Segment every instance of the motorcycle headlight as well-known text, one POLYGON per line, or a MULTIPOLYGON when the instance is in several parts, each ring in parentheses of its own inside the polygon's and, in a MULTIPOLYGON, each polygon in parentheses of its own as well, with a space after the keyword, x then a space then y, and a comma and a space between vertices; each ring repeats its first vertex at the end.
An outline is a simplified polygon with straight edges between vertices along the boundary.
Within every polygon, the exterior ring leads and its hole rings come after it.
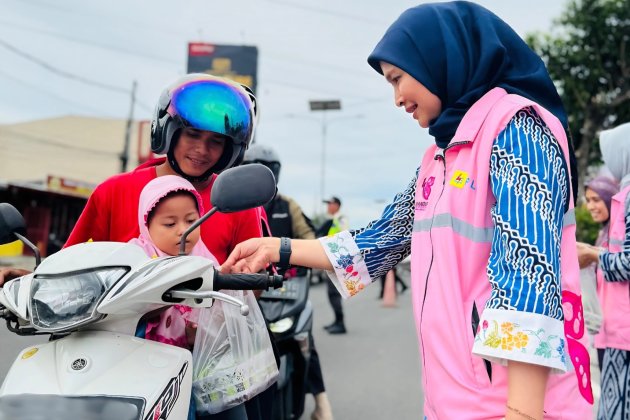
POLYGON ((96 312, 96 307, 110 287, 127 273, 128 267, 112 267, 97 270, 51 275, 35 275, 31 287, 31 296, 29 308, 32 326, 39 330, 51 332, 65 331, 94 320, 100 319, 103 315, 96 312))
POLYGON ((292 317, 286 317, 288 318, 283 318, 277 321, 278 322, 271 323, 269 324, 269 328, 272 333, 283 333, 290 329, 293 325, 294 321, 292 317))

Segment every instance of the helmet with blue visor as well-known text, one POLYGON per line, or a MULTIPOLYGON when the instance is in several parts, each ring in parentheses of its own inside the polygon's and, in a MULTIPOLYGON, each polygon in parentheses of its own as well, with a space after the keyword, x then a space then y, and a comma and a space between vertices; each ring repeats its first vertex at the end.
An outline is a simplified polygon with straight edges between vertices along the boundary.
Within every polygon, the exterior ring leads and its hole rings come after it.
POLYGON ((182 76, 163 91, 157 105, 151 127, 151 147, 153 152, 159 154, 166 153, 169 163, 175 172, 192 182, 201 182, 206 180, 214 173, 218 173, 241 163, 245 152, 253 138, 257 119, 256 97, 248 87, 224 78, 199 73, 182 76), (174 149, 181 133, 184 128, 190 128, 212 132, 226 137, 225 149, 217 163, 205 173, 198 176, 192 176, 183 172, 174 156, 174 149))

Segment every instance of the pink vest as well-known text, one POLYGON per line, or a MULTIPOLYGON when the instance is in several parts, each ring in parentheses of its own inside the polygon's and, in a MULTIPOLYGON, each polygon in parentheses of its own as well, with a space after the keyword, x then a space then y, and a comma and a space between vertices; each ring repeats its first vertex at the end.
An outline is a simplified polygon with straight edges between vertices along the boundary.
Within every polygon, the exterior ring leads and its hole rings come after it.
MULTIPOLYGON (((603 315, 604 341, 605 347, 620 349, 630 351, 630 281, 618 282, 610 282, 603 280, 603 315)), ((627 197, 630 192, 630 185, 612 197, 609 241, 608 249, 612 252, 620 252, 623 248, 623 244, 626 238, 625 205, 627 197)))
MULTIPOLYGON (((522 97, 508 94, 502 88, 495 88, 482 97, 465 115, 447 149, 429 148, 423 159, 416 192, 414 227, 412 238, 412 293, 416 326, 422 355, 425 398, 424 410, 428 420, 475 419, 499 419, 505 416, 507 395, 507 367, 491 363, 492 375, 491 381, 484 360, 471 353, 474 341, 473 318, 480 316, 490 295, 490 284, 486 273, 494 228, 490 213, 491 207, 496 201, 490 188, 489 167, 492 145, 497 136, 520 109, 533 106, 558 139, 564 153, 568 157, 566 137, 559 121, 542 107, 522 97)), ((545 419, 592 419, 592 408, 580 395, 575 372, 550 375, 545 403, 545 419)), ((579 282, 574 222, 564 226, 562 238, 562 284, 564 289, 579 291, 579 282)), ((579 341, 568 339, 569 349, 581 346, 576 352, 587 361, 585 365, 588 371, 588 354, 579 341)), ((575 335, 585 343, 583 320, 578 316, 575 335)), ((581 301, 577 295, 572 295, 577 298, 572 304, 576 314, 581 314, 581 301)))
MULTIPOLYGON (((598 299, 602 308, 602 318, 599 331, 593 338, 594 347, 597 349, 606 349, 606 329, 605 324, 606 320, 603 315, 604 295, 607 287, 607 283, 603 277, 603 273, 599 265, 600 264, 592 264, 595 266, 595 270, 597 285, 596 290, 598 299)), ((598 246, 609 250, 609 239, 601 242, 598 246)), ((605 229, 610 229, 610 223, 605 229)))

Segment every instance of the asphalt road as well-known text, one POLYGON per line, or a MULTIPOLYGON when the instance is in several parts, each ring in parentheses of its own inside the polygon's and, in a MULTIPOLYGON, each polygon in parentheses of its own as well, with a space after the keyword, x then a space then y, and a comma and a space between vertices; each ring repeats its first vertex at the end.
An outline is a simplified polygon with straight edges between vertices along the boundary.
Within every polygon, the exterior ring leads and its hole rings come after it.
MULTIPOLYGON (((398 296, 396 308, 384 308, 378 298, 381 283, 375 283, 354 297, 344 302, 344 309, 348 333, 344 335, 329 335, 322 327, 332 321, 333 313, 327 300, 326 285, 317 285, 311 288, 311 299, 315 309, 314 330, 315 342, 320 356, 325 383, 335 419, 342 420, 423 419, 422 406, 423 399, 419 356, 409 291, 398 296)), ((312 397, 308 396, 306 409, 302 419, 309 419, 314 406, 312 397)))
MULTIPOLYGON (((396 308, 384 308, 377 298, 380 290, 380 284, 374 284, 344 303, 348 334, 331 336, 321 328, 331 321, 333 316, 327 298, 325 284, 319 284, 311 287, 311 297, 315 310, 314 328, 315 342, 320 355, 325 383, 335 418, 341 420, 422 419, 422 395, 420 375, 420 366, 409 292, 399 295, 396 308)), ((0 324, 0 379, 3 379, 20 350, 34 343, 45 341, 46 337, 18 337, 8 332, 4 326, 0 324)), ((314 406, 312 397, 308 396, 303 420, 309 419, 314 406)))

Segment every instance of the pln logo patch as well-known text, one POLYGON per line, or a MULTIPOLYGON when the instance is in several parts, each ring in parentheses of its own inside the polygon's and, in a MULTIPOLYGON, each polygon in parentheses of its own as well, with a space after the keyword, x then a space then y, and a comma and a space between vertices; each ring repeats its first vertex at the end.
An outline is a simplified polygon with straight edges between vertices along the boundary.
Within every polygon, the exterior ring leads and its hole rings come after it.
POLYGON ((457 188, 463 188, 466 184, 469 178, 469 174, 467 172, 459 170, 456 170, 452 177, 449 184, 457 188))

